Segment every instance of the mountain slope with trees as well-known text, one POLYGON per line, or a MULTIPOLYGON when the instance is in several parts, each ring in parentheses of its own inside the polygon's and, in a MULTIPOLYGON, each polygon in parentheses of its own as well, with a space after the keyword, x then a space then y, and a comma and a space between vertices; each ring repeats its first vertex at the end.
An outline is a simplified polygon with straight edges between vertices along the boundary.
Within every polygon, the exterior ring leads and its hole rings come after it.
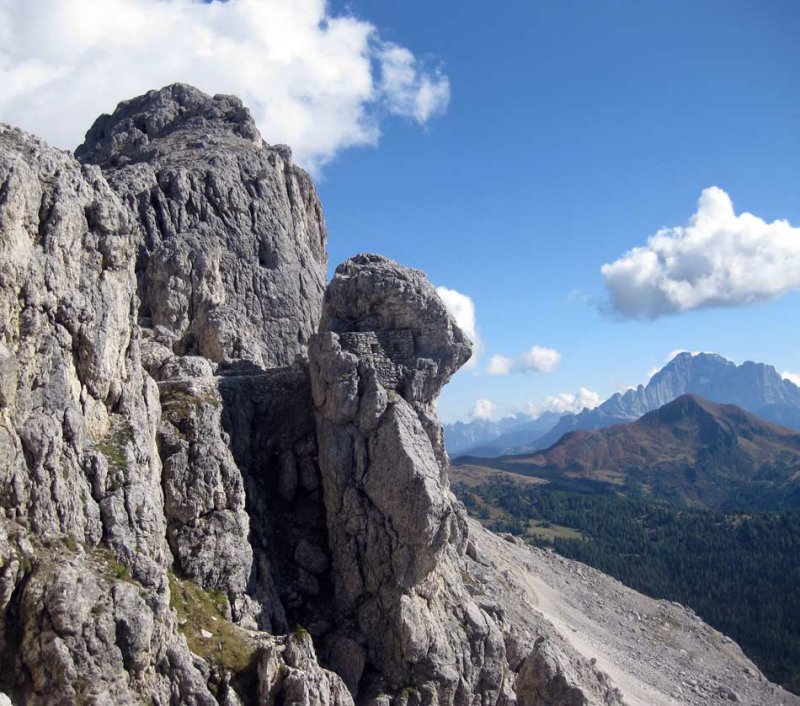
POLYGON ((513 427, 500 427, 498 422, 481 420, 445 426, 445 438, 451 457, 466 455, 484 457, 528 453, 551 447, 567 433, 584 429, 600 429, 631 422, 685 394, 694 394, 719 404, 734 404, 768 421, 800 431, 800 388, 780 375, 773 366, 749 361, 738 365, 716 354, 681 352, 651 377, 647 384, 615 394, 597 407, 554 419, 544 416, 532 423, 519 423, 519 416, 507 419, 515 421, 513 427))
POLYGON ((636 499, 620 498, 610 493, 592 494, 554 490, 547 485, 515 482, 512 474, 487 473, 483 483, 454 482, 454 490, 472 514, 491 530, 514 533, 532 544, 553 547, 559 554, 585 563, 646 594, 688 605, 704 620, 737 641, 769 678, 800 694, 800 550, 800 512, 723 513, 705 509, 687 509, 636 499))
POLYGON ((800 507, 800 433, 765 421, 733 405, 719 405, 694 395, 685 395, 629 424, 622 424, 599 430, 584 430, 568 434, 547 450, 533 454, 487 459, 462 458, 453 463, 499 469, 540 478, 565 489, 603 490, 630 497, 640 497, 692 506, 719 509, 787 509, 800 507))

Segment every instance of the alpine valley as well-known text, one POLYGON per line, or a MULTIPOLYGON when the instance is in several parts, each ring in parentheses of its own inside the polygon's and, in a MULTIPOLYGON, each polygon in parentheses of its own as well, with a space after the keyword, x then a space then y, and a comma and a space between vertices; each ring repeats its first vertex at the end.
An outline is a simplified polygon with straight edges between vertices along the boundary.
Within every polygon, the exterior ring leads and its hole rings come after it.
MULTIPOLYGON (((685 394, 632 422, 595 429, 568 432, 545 451, 492 458, 464 457, 454 460, 451 475, 457 493, 472 514, 492 530, 509 532, 534 545, 551 547, 565 557, 581 560, 652 596, 674 600, 690 606, 713 625, 733 636, 770 677, 792 689, 800 691, 800 624, 795 607, 800 599, 797 569, 800 564, 800 432, 767 421, 735 405, 714 403, 695 394, 685 394)), ((754 386, 738 393, 728 386, 727 395, 756 402, 782 397, 765 395, 766 386, 754 386)), ((761 380, 775 382, 774 370, 760 365, 761 380)), ((583 412, 576 420, 601 419, 601 413, 583 412)), ((775 387, 779 393, 792 392, 793 385, 775 387)), ((765 408, 773 411, 786 403, 774 403, 765 408)), ((640 388, 639 400, 651 392, 640 388)))

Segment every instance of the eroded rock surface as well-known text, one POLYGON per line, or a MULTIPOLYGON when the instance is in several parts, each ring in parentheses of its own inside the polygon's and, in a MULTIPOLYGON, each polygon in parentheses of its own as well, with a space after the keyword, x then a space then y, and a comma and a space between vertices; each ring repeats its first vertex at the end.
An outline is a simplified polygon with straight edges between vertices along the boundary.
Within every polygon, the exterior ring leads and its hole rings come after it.
POLYGON ((358 255, 341 265, 325 291, 325 225, 313 186, 285 148, 265 145, 241 101, 176 84, 126 102, 95 123, 74 157, 16 129, 0 125, 0 613, 0 703, 329 706, 525 706, 587 704, 799 704, 800 700, 768 683, 734 645, 679 607, 649 600, 580 565, 498 538, 473 525, 448 489, 447 460, 434 404, 442 387, 470 355, 471 347, 423 274, 376 255, 358 255))
POLYGON ((136 215, 143 230, 137 265, 141 303, 139 316, 153 327, 162 327, 174 336, 173 353, 197 353, 215 362, 244 358, 266 368, 291 364, 297 354, 302 354, 318 323, 327 261, 325 224, 317 195, 309 176, 293 164, 288 147, 270 147, 263 142, 248 111, 236 96, 208 96, 189 86, 177 84, 120 104, 111 115, 100 116, 75 154, 85 164, 99 165, 114 190, 136 215))
POLYGON ((248 541, 249 519, 245 509, 244 481, 230 450, 228 436, 222 431, 221 418, 223 402, 208 361, 202 358, 170 356, 160 366, 158 383, 162 412, 158 433, 167 526, 167 538, 179 573, 203 586, 223 590, 235 607, 241 603, 247 587, 252 563, 252 550, 248 541))
MULTIPOLYGON (((322 324, 328 329, 312 339, 310 350, 312 388, 316 412, 320 465, 324 487, 339 620, 349 627, 339 631, 366 665, 359 687, 361 696, 380 700, 380 692, 405 693, 410 704, 515 704, 515 671, 509 664, 502 627, 487 609, 474 600, 467 587, 465 556, 468 534, 464 510, 449 491, 441 432, 433 409, 441 387, 470 356, 471 346, 423 275, 378 256, 360 255, 339 266, 327 291, 322 324)), ((356 682, 356 670, 348 666, 350 683, 356 682)), ((333 640, 330 652, 339 652, 340 642, 333 640)))
POLYGON ((166 539, 166 526, 155 432, 160 412, 156 384, 142 367, 133 258, 137 225, 95 167, 83 167, 73 158, 20 131, 0 125, 0 334, 3 344, 3 403, 0 409, 0 557, 4 611, 2 687, 24 703, 76 703, 85 697, 99 703, 136 703, 142 693, 163 704, 174 698, 197 704, 214 702, 171 616, 165 571, 172 559, 166 539))
MULTIPOLYGON (((292 363, 318 323, 326 257, 324 225, 309 177, 292 165, 288 150, 263 146, 246 111, 235 99, 211 98, 187 87, 177 86, 147 95, 101 119, 80 152, 85 164, 18 130, 0 125, 0 503, 3 513, 0 565, 5 620, 0 650, 3 666, 0 687, 23 703, 184 703, 189 704, 238 703, 235 691, 227 686, 238 667, 251 672, 251 664, 227 665, 200 630, 197 644, 188 645, 183 634, 204 616, 191 615, 179 626, 173 611, 168 570, 220 597, 220 609, 207 628, 233 619, 256 628, 264 603, 282 593, 254 570, 243 474, 222 424, 224 404, 215 373, 216 363, 247 362, 258 369, 292 363), (185 178, 198 189, 174 199, 160 192, 157 180, 185 178)), ((295 400, 311 419, 310 403, 295 400)))

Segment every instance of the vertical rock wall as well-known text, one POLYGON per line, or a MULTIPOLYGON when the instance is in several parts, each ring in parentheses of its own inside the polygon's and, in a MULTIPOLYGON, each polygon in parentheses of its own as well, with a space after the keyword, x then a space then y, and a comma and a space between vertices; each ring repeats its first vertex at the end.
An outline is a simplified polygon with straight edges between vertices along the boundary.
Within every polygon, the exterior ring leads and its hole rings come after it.
MULTIPOLYGON (((17 130, 0 125, 0 509, 0 601, 7 618, 0 632, 1 687, 26 703, 136 703, 142 696, 158 704, 239 703, 227 682, 236 666, 221 652, 219 666, 207 641, 235 637, 254 655, 264 649, 329 703, 347 704, 351 699, 335 676, 318 669, 310 643, 300 651, 260 633, 254 637, 221 624, 227 618, 284 631, 291 628, 282 606, 291 583, 273 580, 276 568, 297 573, 309 553, 302 530, 283 552, 263 541, 257 550, 260 565, 254 570, 251 536, 267 537, 263 483, 248 471, 279 477, 280 464, 242 463, 222 420, 243 420, 227 410, 217 373, 224 371, 228 382, 254 372, 261 378, 276 373, 270 390, 279 396, 297 385, 278 370, 299 369, 305 395, 285 400, 282 416, 303 420, 281 458, 299 465, 303 492, 318 484, 306 369, 296 364, 319 320, 325 273, 325 227, 310 178, 292 164, 288 149, 266 147, 238 99, 207 96, 187 86, 172 86, 121 105, 113 115, 100 118, 77 153, 83 163, 17 130), (166 571, 227 596, 226 610, 200 617, 175 597, 185 591, 166 571), (173 607, 190 612, 179 632, 173 607)), ((263 422, 258 385, 239 385, 239 409, 249 408, 248 435, 263 422)), ((270 704, 299 689, 284 684, 284 672, 247 689, 270 704)), ((278 444, 268 430, 259 430, 255 452, 278 444)))
POLYGON ((378 256, 361 254, 338 267, 326 294, 322 332, 312 339, 310 350, 311 376, 338 612, 341 627, 330 643, 331 662, 347 674, 350 688, 380 704, 380 693, 406 693, 405 703, 502 704, 514 702, 502 633, 494 621, 473 601, 460 576, 460 564, 468 539, 464 510, 449 491, 441 430, 434 413, 436 396, 453 373, 470 357, 471 346, 423 275, 378 256))
POLYGON ((137 225, 95 167, 82 167, 73 157, 17 130, 0 126, 0 336, 5 369, 0 417, 0 543, 2 608, 5 612, 0 650, 4 664, 0 684, 27 703, 135 702, 139 691, 167 704, 171 694, 195 703, 213 703, 203 678, 175 630, 164 573, 170 562, 155 433, 160 411, 156 385, 142 368, 133 265, 137 225))
POLYGON ((208 96, 186 85, 176 85, 121 103, 113 113, 99 118, 75 154, 85 163, 100 166, 109 183, 137 221, 136 262, 145 363, 158 384, 164 414, 157 434, 164 464, 164 486, 169 542, 180 574, 228 594, 235 618, 273 630, 286 631, 290 626, 284 603, 298 607, 307 591, 296 591, 303 583, 292 560, 277 561, 282 547, 274 542, 275 503, 268 502, 273 480, 299 454, 304 469, 314 448, 308 395, 296 396, 290 370, 297 358, 305 358, 308 339, 318 326, 326 274, 326 231, 318 198, 308 175, 292 164, 289 148, 266 146, 241 100, 230 96, 208 96), (291 441, 274 424, 276 417, 301 419, 291 441), (264 386, 284 400, 262 404, 264 386))
POLYGON ((237 97, 208 95, 180 83, 120 104, 113 114, 101 116, 87 134, 86 141, 75 151, 79 161, 99 165, 113 188, 143 226, 137 262, 142 323, 159 329, 170 339, 174 353, 196 353, 216 362, 245 358, 264 368, 289 365, 305 348, 310 335, 316 330, 326 278, 326 230, 319 201, 309 176, 292 163, 289 148, 264 145, 249 112, 237 97))

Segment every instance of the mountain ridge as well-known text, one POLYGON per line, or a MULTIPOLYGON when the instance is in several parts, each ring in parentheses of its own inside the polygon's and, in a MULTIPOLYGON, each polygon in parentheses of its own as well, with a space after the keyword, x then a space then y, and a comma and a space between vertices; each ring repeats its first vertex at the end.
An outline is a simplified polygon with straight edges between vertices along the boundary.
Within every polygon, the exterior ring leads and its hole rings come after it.
POLYGON ((599 429, 570 431, 549 448, 532 454, 502 457, 497 459, 457 459, 454 464, 483 465, 535 476, 548 480, 588 481, 621 494, 639 494, 650 498, 720 509, 784 509, 800 507, 800 432, 770 423, 734 405, 720 405, 693 394, 686 394, 632 422, 599 429))
POLYGON ((800 429, 800 388, 781 377, 773 366, 747 361, 739 366, 717 354, 683 352, 676 356, 644 385, 622 393, 617 393, 595 409, 563 417, 551 431, 536 441, 539 448, 547 448, 569 430, 599 428, 636 419, 684 394, 695 393, 715 402, 735 404, 768 420, 782 414, 800 429), (786 413, 788 409, 797 411, 796 415, 786 413))
POLYGON ((543 434, 527 434, 523 429, 513 436, 500 434, 492 439, 486 439, 471 448, 462 448, 452 455, 493 456, 525 453, 550 447, 568 432, 583 429, 596 429, 632 421, 684 394, 694 393, 715 402, 735 404, 769 421, 800 430, 800 387, 782 377, 772 365, 747 361, 738 366, 718 354, 681 352, 651 377, 647 384, 616 393, 595 408, 562 415, 552 427, 543 434))
POLYGON ((444 425, 447 450, 450 455, 457 456, 467 452, 473 455, 500 455, 492 451, 513 445, 518 438, 523 441, 532 435, 544 434, 552 428, 560 419, 562 415, 554 412, 546 412, 534 417, 519 413, 505 417, 499 420, 475 419, 467 421, 458 421, 451 424, 444 425))

